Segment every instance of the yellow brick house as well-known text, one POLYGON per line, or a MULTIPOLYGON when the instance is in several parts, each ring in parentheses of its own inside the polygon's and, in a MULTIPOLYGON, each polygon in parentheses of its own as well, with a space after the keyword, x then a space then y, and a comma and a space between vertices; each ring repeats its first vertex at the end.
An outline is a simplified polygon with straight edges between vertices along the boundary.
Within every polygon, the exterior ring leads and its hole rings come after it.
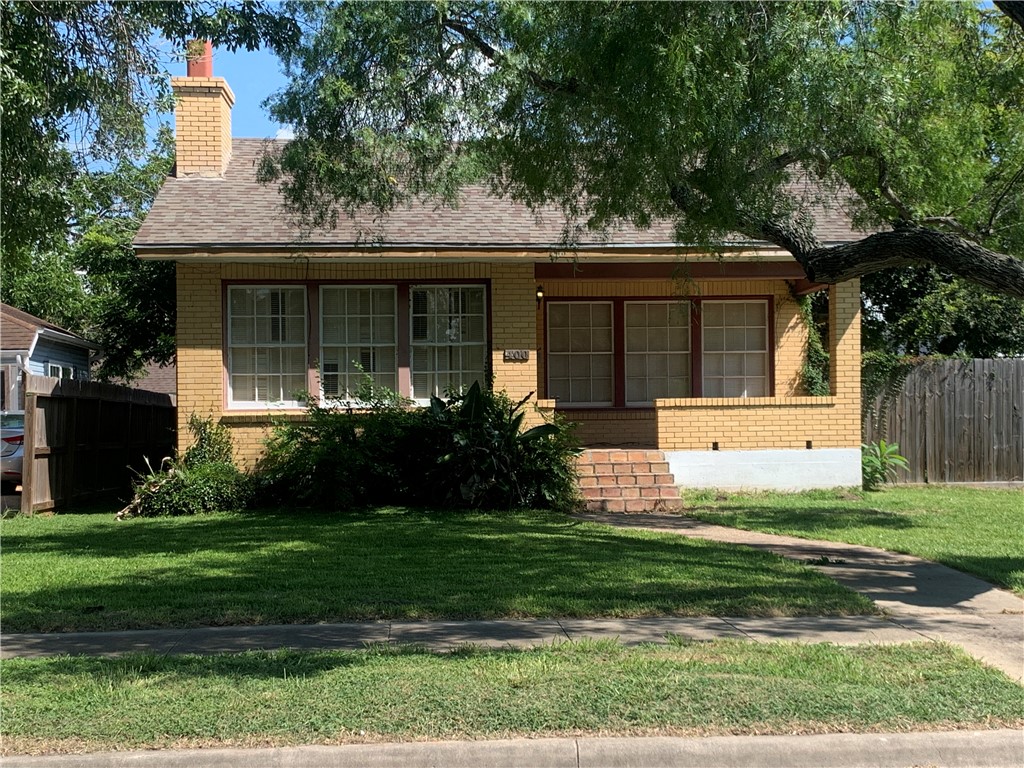
MULTIPOLYGON (((791 255, 768 243, 737 239, 711 254, 676 244, 669 223, 641 231, 627 227, 590 237, 584 231, 570 254, 561 245, 564 220, 556 210, 535 212, 478 188, 466 189, 458 209, 438 208, 429 203, 396 210, 385 218, 345 219, 332 231, 301 232, 283 209, 277 188, 256 182, 256 169, 266 142, 231 137, 233 94, 225 81, 207 73, 175 79, 177 161, 134 242, 139 258, 175 260, 178 286, 177 358, 179 435, 191 413, 214 417, 232 428, 240 460, 250 465, 257 459, 272 419, 302 418, 301 390, 344 399, 363 373, 416 401, 493 376, 493 386, 518 399, 534 392, 534 419, 556 411, 576 422, 584 445, 605 451, 609 463, 638 457, 629 451, 660 451, 676 483, 685 487, 808 488, 860 485, 860 300, 857 280, 833 286, 812 285, 791 255), (830 395, 809 397, 800 385, 807 333, 794 296, 814 290, 829 291, 830 395)), ((817 208, 818 230, 831 243, 857 238, 840 211, 817 208)))

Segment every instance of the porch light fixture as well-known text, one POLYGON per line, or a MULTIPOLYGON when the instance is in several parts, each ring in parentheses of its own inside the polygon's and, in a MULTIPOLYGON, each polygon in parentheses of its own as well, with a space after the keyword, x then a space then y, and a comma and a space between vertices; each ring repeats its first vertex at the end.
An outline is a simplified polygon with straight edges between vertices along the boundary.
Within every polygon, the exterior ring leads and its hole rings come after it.
POLYGON ((536 297, 538 305, 543 301, 544 297, 544 288, 539 284, 536 288, 536 297))

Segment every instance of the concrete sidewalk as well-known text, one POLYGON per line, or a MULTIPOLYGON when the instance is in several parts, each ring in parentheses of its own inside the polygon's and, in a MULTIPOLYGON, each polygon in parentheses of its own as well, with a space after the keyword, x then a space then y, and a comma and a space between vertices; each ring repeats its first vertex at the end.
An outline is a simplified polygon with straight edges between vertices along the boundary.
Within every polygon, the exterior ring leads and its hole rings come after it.
POLYGON ((866 643, 892 644, 924 640, 928 637, 881 617, 835 617, 567 619, 409 622, 358 622, 338 624, 208 627, 172 630, 145 630, 109 632, 10 634, 0 636, 0 658, 37 657, 64 655, 119 656, 128 653, 144 652, 163 654, 209 654, 274 649, 321 650, 357 649, 379 643, 412 645, 442 652, 467 645, 495 648, 520 648, 585 639, 616 639, 627 645, 665 641, 669 635, 695 640, 744 639, 759 641, 793 640, 851 645, 866 643))
POLYGON ((1024 764, 1024 736, 1017 730, 885 734, 837 734, 802 736, 751 736, 691 738, 573 738, 463 742, 425 742, 371 745, 315 746, 287 748, 148 751, 29 757, 4 757, 4 768, 27 768, 58 765, 62 768, 293 768, 425 768, 439 766, 450 768, 521 768, 605 768, 689 766, 704 768, 905 768, 925 766, 955 768, 1013 768, 1024 764))
POLYGON ((668 634, 695 640, 730 638, 770 641, 830 642, 838 644, 897 643, 928 639, 950 642, 1024 683, 1024 600, 969 575, 917 558, 859 546, 756 533, 712 525, 676 515, 580 514, 579 518, 616 526, 659 531, 750 546, 806 563, 848 587, 872 599, 886 612, 886 617, 669 618, 613 619, 563 619, 417 622, 395 621, 336 624, 223 627, 115 632, 23 634, 0 634, 0 658, 35 657, 70 654, 115 656, 133 652, 206 654, 288 648, 304 650, 353 649, 376 643, 411 644, 439 651, 468 644, 490 647, 519 647, 592 638, 615 638, 626 644, 664 641, 668 634))

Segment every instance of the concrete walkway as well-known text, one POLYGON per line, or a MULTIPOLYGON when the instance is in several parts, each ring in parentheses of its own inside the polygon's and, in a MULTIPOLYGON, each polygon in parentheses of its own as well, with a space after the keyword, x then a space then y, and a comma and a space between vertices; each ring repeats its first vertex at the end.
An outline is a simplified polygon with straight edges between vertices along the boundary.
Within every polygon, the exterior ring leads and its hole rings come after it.
POLYGON ((962 768, 1013 768, 1024 764, 1024 739, 1019 731, 998 730, 889 734, 835 734, 804 736, 751 736, 688 738, 590 738, 526 739, 466 742, 425 742, 390 744, 247 749, 160 750, 32 757, 11 755, 3 759, 4 768, 30 768, 44 766, 67 768, 352 768, 479 768, 605 768, 698 766, 705 768, 885 768, 935 767, 962 768))
MULTIPOLYGON (((578 518, 620 527, 656 531, 749 546, 805 563, 850 589, 871 598, 886 614, 889 625, 902 628, 921 637, 949 642, 960 646, 971 655, 1001 670, 1018 682, 1024 682, 1024 599, 972 576, 920 558, 862 546, 745 531, 711 524, 678 515, 640 514, 636 515, 588 514, 578 518)), ((777 635, 781 639, 804 640, 798 634, 788 638, 777 635)))

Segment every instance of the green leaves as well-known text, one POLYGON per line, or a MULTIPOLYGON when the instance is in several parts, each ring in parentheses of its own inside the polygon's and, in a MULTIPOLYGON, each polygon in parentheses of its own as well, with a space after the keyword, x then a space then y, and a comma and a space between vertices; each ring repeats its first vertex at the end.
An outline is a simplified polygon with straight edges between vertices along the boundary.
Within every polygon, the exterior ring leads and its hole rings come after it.
MULTIPOLYGON (((453 204, 459 186, 476 177, 529 206, 555 205, 566 215, 565 242, 571 246, 580 227, 602 230, 625 221, 644 228, 657 216, 674 220, 679 241, 710 247, 738 232, 788 248, 812 272, 807 254, 831 237, 808 226, 818 193, 801 193, 788 184, 808 176, 864 226, 885 228, 902 220, 937 228, 1001 253, 1024 254, 1024 41, 1020 30, 998 12, 964 3, 835 2, 741 3, 357 3, 288 6, 310 32, 285 57, 291 84, 268 103, 275 119, 295 126, 297 139, 265 162, 264 179, 282 179, 287 200, 312 225, 322 225, 362 204, 385 210, 422 195, 453 204)), ((981 274, 969 262, 958 274, 981 274)))
POLYGON ((899 453, 899 445, 894 443, 887 443, 884 439, 876 443, 862 445, 862 460, 863 488, 867 491, 877 491, 881 485, 896 478, 898 469, 908 469, 907 459, 899 453))

